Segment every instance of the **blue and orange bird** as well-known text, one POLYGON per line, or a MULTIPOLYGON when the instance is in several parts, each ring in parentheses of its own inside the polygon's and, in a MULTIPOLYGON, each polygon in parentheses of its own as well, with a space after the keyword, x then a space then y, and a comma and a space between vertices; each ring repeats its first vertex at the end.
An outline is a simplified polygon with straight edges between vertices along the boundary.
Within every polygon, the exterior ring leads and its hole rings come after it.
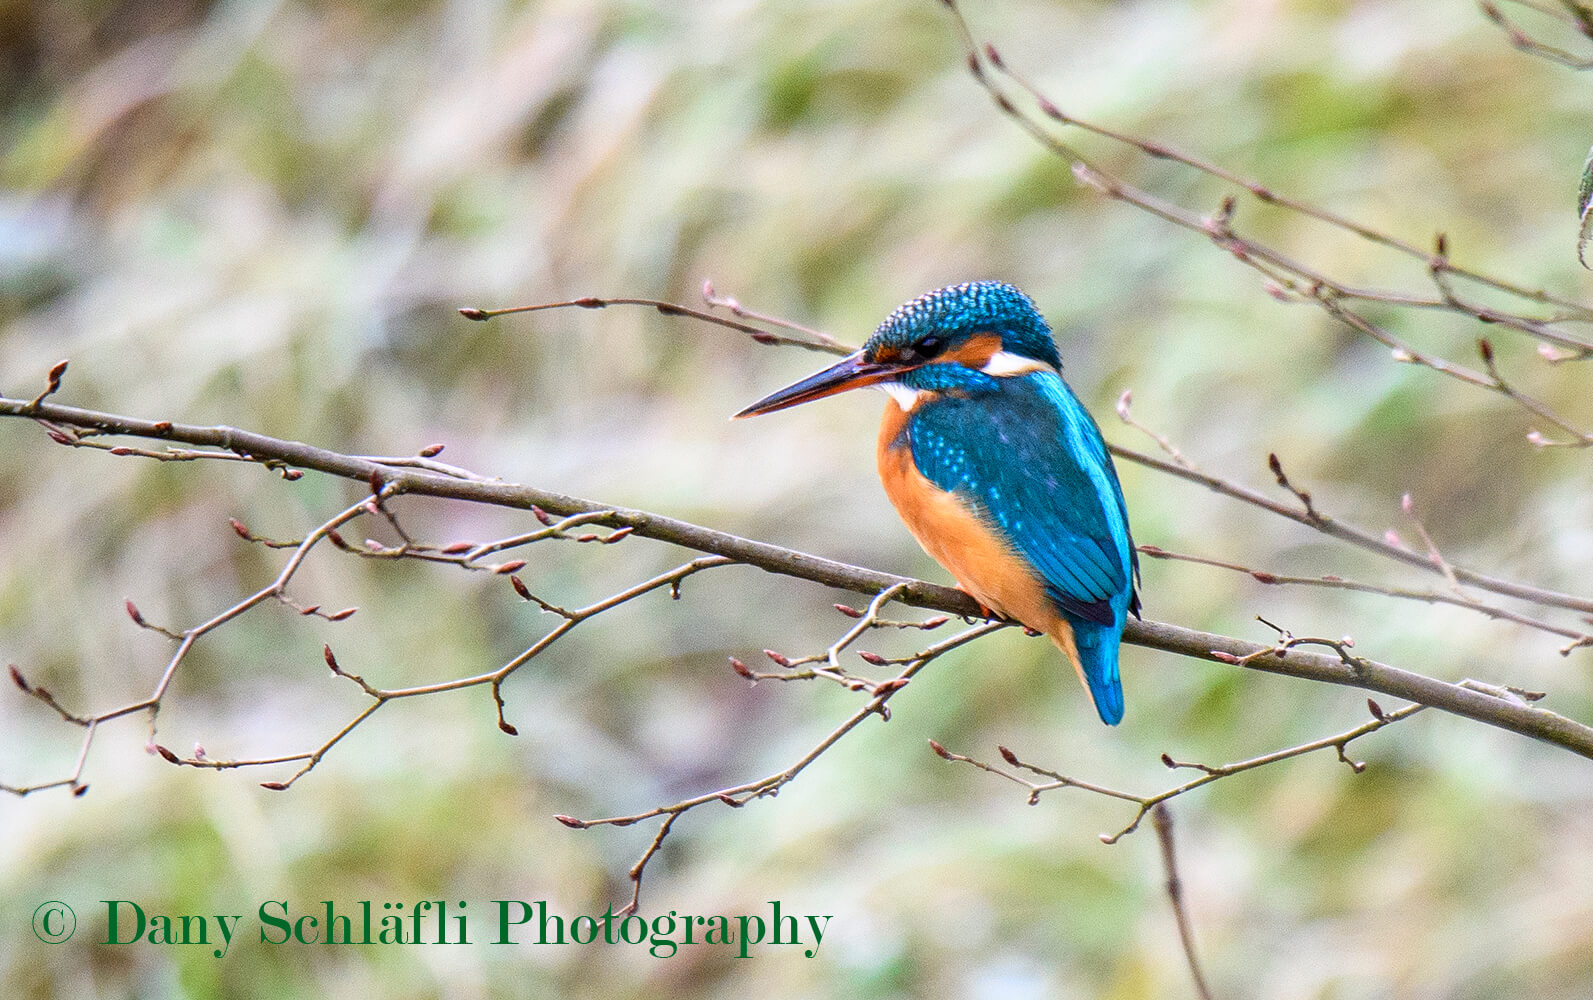
POLYGON ((1119 647, 1128 612, 1139 616, 1138 566, 1119 480, 1098 426, 1065 383, 1052 332, 1029 297, 1009 284, 985 281, 955 285, 924 294, 893 311, 855 355, 752 404, 735 417, 764 414, 861 386, 877 386, 890 393, 877 445, 878 464, 885 491, 915 539, 987 610, 1048 635, 1075 667, 1104 723, 1117 724, 1125 711, 1119 671, 1119 647))

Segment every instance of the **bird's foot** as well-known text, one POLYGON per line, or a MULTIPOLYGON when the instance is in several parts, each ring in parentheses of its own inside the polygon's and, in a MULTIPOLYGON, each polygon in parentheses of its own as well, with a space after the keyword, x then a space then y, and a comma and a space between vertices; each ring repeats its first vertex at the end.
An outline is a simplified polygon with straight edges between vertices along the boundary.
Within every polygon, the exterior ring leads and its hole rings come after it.
MULTIPOLYGON (((980 617, 987 622, 1003 622, 1014 623, 1014 620, 997 611, 984 603, 964 587, 959 586, 959 589, 973 599, 980 609, 980 617)), ((967 616, 963 616, 971 625, 975 620, 967 616)))

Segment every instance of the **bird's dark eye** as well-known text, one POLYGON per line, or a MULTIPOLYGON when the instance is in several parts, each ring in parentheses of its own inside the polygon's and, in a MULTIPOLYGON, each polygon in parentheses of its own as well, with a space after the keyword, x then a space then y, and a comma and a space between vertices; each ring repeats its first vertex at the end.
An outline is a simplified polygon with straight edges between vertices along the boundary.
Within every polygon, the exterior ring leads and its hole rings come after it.
POLYGON ((925 360, 938 356, 945 348, 945 344, 942 338, 933 335, 919 340, 912 346, 911 351, 918 359, 925 360))

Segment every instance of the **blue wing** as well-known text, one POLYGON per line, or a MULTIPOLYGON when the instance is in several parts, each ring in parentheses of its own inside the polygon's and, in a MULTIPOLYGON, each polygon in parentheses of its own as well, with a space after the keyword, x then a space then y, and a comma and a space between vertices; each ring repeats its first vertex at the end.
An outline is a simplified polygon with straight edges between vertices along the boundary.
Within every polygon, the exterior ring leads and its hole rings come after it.
POLYGON ((1036 569, 1054 605, 1071 617, 1121 632, 1126 610, 1139 611, 1132 583, 1137 566, 1120 485, 1099 429, 1056 372, 1045 371, 984 381, 975 391, 941 393, 932 405, 917 407, 907 427, 916 466, 929 481, 970 501, 1036 569))

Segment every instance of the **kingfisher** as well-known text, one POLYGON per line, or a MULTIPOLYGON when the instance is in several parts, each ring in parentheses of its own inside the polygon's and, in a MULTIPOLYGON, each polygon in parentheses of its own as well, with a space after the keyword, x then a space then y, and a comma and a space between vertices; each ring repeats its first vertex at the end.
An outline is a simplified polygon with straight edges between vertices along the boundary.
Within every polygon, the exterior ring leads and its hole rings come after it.
POLYGON ((1098 426, 1064 381, 1053 334, 1031 298, 1009 283, 979 280, 934 290, 900 306, 883 321, 860 351, 737 412, 736 418, 765 414, 862 386, 878 386, 889 394, 877 444, 878 469, 887 495, 917 542, 988 612, 1047 635, 1075 668, 1103 722, 1113 726, 1123 718, 1124 700, 1119 670, 1119 646, 1129 612, 1139 618, 1138 563, 1120 482, 1098 426))

